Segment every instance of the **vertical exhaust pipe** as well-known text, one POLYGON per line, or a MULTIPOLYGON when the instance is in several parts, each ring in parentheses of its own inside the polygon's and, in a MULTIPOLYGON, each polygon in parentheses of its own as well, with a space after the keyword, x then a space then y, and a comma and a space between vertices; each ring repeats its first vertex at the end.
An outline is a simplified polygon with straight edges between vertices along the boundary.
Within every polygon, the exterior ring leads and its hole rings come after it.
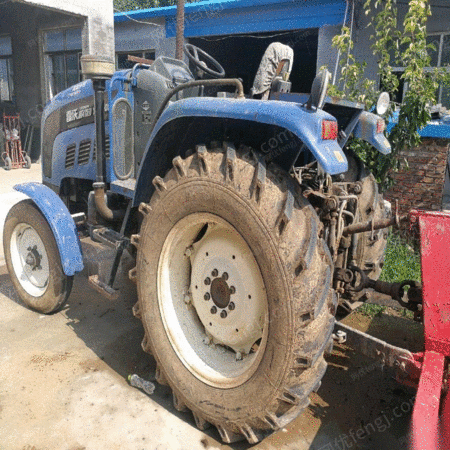
POLYGON ((108 207, 106 199, 106 186, 105 182, 106 176, 105 133, 105 102, 104 97, 106 85, 106 79, 100 78, 93 78, 95 116, 96 138, 96 181, 93 185, 96 209, 103 218, 109 221, 115 221, 123 219, 125 215, 125 210, 113 210, 108 207))

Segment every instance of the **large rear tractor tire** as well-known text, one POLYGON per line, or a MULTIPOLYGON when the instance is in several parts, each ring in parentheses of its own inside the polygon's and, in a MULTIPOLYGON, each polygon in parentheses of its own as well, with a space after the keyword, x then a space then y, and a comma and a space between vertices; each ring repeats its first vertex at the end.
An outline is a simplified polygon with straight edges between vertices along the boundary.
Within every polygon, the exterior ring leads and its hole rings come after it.
POLYGON ((30 200, 25 200, 13 206, 9 212, 5 221, 3 241, 5 260, 12 282, 22 301, 31 309, 40 313, 49 314, 60 310, 69 297, 73 283, 73 278, 65 275, 62 266, 59 251, 51 229, 45 218, 30 200))
POLYGON ((255 444, 267 434, 288 424, 308 406, 310 393, 318 389, 327 366, 323 356, 331 343, 336 303, 332 284, 333 264, 328 250, 320 235, 321 225, 315 211, 292 183, 287 174, 274 166, 267 167, 248 152, 237 152, 231 143, 209 150, 201 144, 185 160, 178 156, 164 179, 154 179, 156 190, 149 203, 139 206, 144 217, 140 232, 132 241, 137 247, 137 271, 138 301, 134 309, 135 315, 141 318, 145 329, 143 348, 157 359, 157 381, 171 386, 175 408, 181 411, 190 409, 200 430, 211 424, 217 428, 223 441, 229 443, 244 439, 255 444))
MULTIPOLYGON (((345 182, 359 182, 361 185, 361 191, 358 197, 358 206, 355 218, 356 222, 367 222, 371 220, 379 220, 386 219, 388 216, 385 206, 383 197, 379 190, 378 185, 372 173, 367 170, 362 162, 353 152, 349 152, 347 156, 349 164, 349 170, 345 175, 345 182)), ((354 259, 355 265, 363 270, 371 279, 377 279, 380 277, 384 263, 384 257, 387 244, 388 230, 383 229, 372 232, 371 231, 355 235, 357 245, 354 252, 354 259)), ((367 299, 368 292, 364 291, 352 296, 352 300, 367 299)))

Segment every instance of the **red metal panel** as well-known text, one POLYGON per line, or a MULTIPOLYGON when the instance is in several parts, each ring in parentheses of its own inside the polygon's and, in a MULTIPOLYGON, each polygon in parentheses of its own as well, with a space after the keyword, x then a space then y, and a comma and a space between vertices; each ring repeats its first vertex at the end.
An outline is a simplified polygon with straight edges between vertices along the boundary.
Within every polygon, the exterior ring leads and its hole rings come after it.
POLYGON ((413 211, 411 215, 414 220, 418 221, 421 238, 421 255, 425 338, 425 349, 450 356, 450 214, 438 212, 413 211))
POLYGON ((414 450, 437 450, 439 438, 439 409, 444 367, 445 357, 440 354, 432 352, 425 352, 424 361, 412 418, 412 442, 414 450))
POLYGON ((416 400, 413 414, 412 433, 413 450, 450 450, 450 443, 444 436, 448 436, 449 424, 445 422, 450 419, 450 400, 446 399, 445 404, 443 404, 441 422, 439 420, 440 407, 444 373, 447 369, 446 360, 450 355, 450 214, 439 212, 411 211, 411 223, 419 226, 421 242, 421 255, 423 298, 423 309, 425 344, 425 352, 416 400))

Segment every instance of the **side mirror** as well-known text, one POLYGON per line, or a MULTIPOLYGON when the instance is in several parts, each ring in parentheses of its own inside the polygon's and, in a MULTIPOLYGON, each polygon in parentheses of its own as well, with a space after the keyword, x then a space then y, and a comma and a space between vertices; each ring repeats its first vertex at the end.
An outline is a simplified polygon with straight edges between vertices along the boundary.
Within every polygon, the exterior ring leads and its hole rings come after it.
POLYGON ((318 109, 322 108, 324 103, 325 98, 328 88, 329 82, 331 78, 331 74, 326 69, 319 72, 315 78, 312 85, 311 94, 309 99, 306 105, 308 109, 318 109))

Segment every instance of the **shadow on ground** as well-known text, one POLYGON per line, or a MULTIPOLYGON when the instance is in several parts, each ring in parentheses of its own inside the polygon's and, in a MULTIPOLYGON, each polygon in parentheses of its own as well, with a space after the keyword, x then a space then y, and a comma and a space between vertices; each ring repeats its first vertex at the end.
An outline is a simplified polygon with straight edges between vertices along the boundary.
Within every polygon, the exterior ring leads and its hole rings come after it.
MULTIPOLYGON (((236 450, 245 450, 252 448, 264 450, 309 448, 313 450, 341 450, 345 449, 388 450, 399 450, 407 447, 406 440, 414 399, 415 391, 402 386, 393 379, 393 372, 381 366, 380 361, 372 360, 343 345, 338 345, 327 358, 329 367, 318 393, 312 395, 310 407, 284 430, 274 433, 255 447, 242 442, 227 447, 236 450)), ((143 351, 140 345, 144 334, 141 322, 133 317, 132 308, 137 299, 135 286, 127 280, 126 274, 131 266, 122 268, 119 282, 121 293, 117 301, 107 300, 90 288, 85 279, 94 268, 90 264, 83 274, 76 277, 72 294, 67 304, 60 313, 67 324, 86 345, 120 377, 126 379, 129 374, 136 373, 146 379, 154 379, 155 360, 143 351)), ((355 316, 348 318, 346 322, 395 345, 406 347, 419 352, 422 338, 421 326, 401 317, 379 317, 366 319, 355 316)), ((195 424, 192 414, 178 412, 173 406, 170 388, 158 385, 151 399, 175 416, 195 428, 195 424)), ((4 267, 0 271, 0 293, 21 305, 6 271, 4 267)), ((205 448, 218 448, 219 435, 214 427, 206 431, 205 448)))

